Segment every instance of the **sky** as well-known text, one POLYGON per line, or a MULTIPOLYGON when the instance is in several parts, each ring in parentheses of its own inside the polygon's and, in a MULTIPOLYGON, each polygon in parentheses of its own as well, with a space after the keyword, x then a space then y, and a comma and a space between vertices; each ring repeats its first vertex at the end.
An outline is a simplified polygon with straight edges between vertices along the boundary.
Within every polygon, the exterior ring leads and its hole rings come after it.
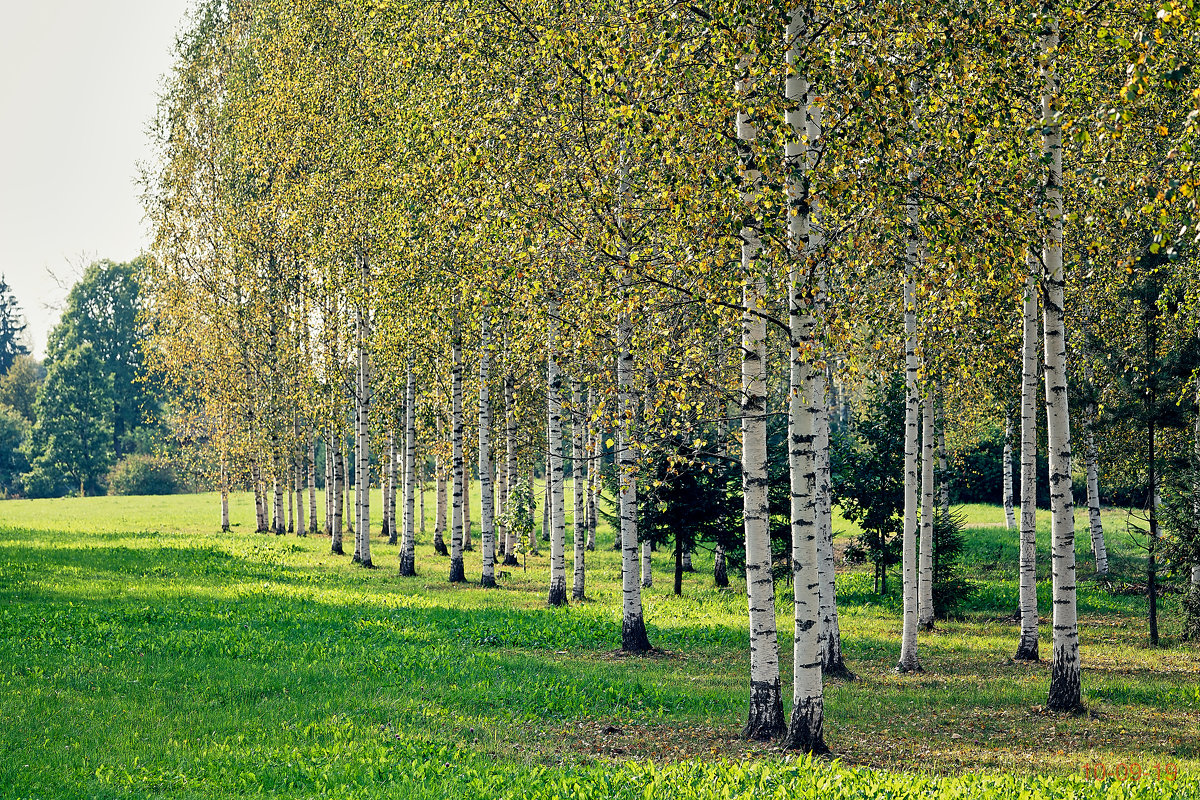
POLYGON ((31 2, 0 0, 0 266, 28 322, 27 336, 39 357, 44 351, 46 336, 57 320, 66 291, 87 264, 97 259, 131 260, 149 245, 137 181, 138 164, 152 156, 148 127, 155 113, 161 79, 170 70, 173 44, 193 0, 38 0, 31 2))

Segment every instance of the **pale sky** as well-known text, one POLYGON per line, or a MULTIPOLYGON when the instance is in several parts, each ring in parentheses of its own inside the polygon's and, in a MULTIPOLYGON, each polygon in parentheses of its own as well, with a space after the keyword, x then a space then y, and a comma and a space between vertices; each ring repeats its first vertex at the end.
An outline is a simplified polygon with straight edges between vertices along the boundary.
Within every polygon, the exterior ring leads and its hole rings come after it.
POLYGON ((161 77, 170 69, 173 44, 193 0, 0 0, 0 266, 30 323, 26 332, 40 357, 64 296, 49 271, 70 284, 86 264, 98 259, 131 260, 148 245, 136 178, 137 163, 151 157, 147 127, 155 112, 161 77))

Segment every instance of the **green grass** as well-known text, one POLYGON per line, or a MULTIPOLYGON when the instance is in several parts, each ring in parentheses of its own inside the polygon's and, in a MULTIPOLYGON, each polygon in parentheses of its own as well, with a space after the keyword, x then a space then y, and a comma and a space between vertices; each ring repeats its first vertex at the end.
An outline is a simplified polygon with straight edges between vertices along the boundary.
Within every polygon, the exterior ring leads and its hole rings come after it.
MULTIPOLYGON (((1024 797, 1191 797, 1200 756, 1199 648, 1177 642, 1178 612, 1174 595, 1164 601, 1165 647, 1147 647, 1144 597, 1111 593, 1091 579, 1086 537, 1080 537, 1080 604, 1086 716, 1043 714, 1049 667, 1013 665, 1016 543, 997 507, 967 506, 970 575, 980 586, 963 617, 920 639, 923 674, 898 677, 898 596, 873 596, 869 572, 855 568, 838 575, 845 657, 860 680, 826 685, 826 737, 842 764, 817 768, 739 738, 748 694, 745 595, 713 589, 704 553, 678 599, 670 595, 670 553, 655 554, 656 583, 644 596, 649 636, 662 652, 646 659, 619 656, 619 561, 606 528, 589 560, 588 601, 562 609, 545 608, 548 550, 501 577, 499 590, 447 584, 448 561, 421 542, 415 580, 396 576, 396 549, 374 540, 375 571, 362 570, 329 553, 328 538, 254 535, 251 499, 234 497, 232 533, 218 533, 217 497, 103 498, 3 502, 0 512, 0 797, 679 797, 1024 797), (1095 762, 1180 774, 1177 779, 1093 783, 1081 773, 1095 762)), ((1137 550, 1122 533, 1119 512, 1106 514, 1114 571, 1121 580, 1138 580, 1137 550)), ((780 627, 787 639, 790 587, 780 584, 780 627)), ((479 576, 478 551, 467 554, 467 576, 479 576)), ((1043 615, 1050 611, 1047 579, 1040 593, 1043 615)), ((784 653, 784 684, 790 685, 790 649, 784 653)), ((1049 625, 1042 625, 1043 657, 1049 654, 1049 625)))

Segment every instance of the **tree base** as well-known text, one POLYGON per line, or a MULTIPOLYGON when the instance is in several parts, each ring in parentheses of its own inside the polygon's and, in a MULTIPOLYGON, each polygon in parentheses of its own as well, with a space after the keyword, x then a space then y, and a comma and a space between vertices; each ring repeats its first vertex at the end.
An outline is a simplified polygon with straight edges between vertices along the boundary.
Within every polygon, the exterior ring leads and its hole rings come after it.
POLYGON ((646 653, 652 650, 647 634, 642 615, 634 617, 627 616, 623 618, 622 631, 622 642, 621 651, 625 653, 646 653))
POLYGON ((589 552, 594 552, 595 550, 595 545, 594 543, 590 543, 585 546, 585 550, 589 552))
POLYGON ((818 701, 809 701, 798 705, 793 710, 790 724, 782 746, 787 750, 802 752, 820 756, 829 754, 829 749, 823 740, 823 709, 818 697, 818 701))
POLYGON ((474 550, 473 546, 470 544, 464 544, 463 548, 464 552, 473 552, 474 550))
POLYGON ((896 673, 901 674, 913 674, 922 673, 923 669, 918 662, 915 661, 911 663, 899 662, 895 669, 896 673))
POLYGON ((840 655, 834 662, 822 665, 822 671, 823 677, 828 678, 841 680, 847 682, 856 681, 857 677, 845 664, 840 655))
POLYGON ((1080 672, 1077 664, 1074 669, 1067 668, 1066 659, 1057 653, 1051 671, 1051 680, 1046 708, 1051 711, 1074 713, 1083 711, 1084 707, 1081 700, 1081 691, 1080 672))
POLYGON ((548 597, 548 606, 554 607, 557 606, 563 606, 567 604, 565 581, 561 579, 556 579, 551 581, 548 597))
POLYGON ((783 715, 781 685, 777 678, 774 682, 751 681, 751 692, 748 719, 742 733, 744 738, 754 741, 768 741, 778 737, 786 731, 783 715))
POLYGON ((918 630, 924 632, 932 632, 935 628, 935 621, 931 619, 927 621, 919 621, 918 626, 918 630))
POLYGON ((439 538, 434 540, 434 549, 437 554, 443 556, 449 556, 449 552, 443 540, 439 538))
POLYGON ((1013 660, 1019 662, 1031 662, 1035 663, 1040 661, 1038 641, 1036 639, 1030 640, 1022 639, 1019 643, 1015 654, 1013 660))
POLYGON ((341 543, 334 543, 331 548, 331 553, 337 555, 345 555, 345 553, 341 543))
POLYGON ((725 567, 722 564, 720 567, 714 569, 714 582, 717 587, 722 588, 727 588, 729 585, 729 581, 725 567))
POLYGON ((368 558, 359 562, 362 568, 367 569, 374 569, 376 568, 371 559, 368 558))
POLYGON ((398 538, 394 535, 389 536, 387 543, 390 546, 396 546, 398 543, 398 538))
POLYGON ((507 554, 504 559, 502 563, 503 566, 520 566, 520 563, 513 554, 507 554))
POLYGON ((572 600, 577 601, 582 601, 586 600, 585 593, 581 590, 573 590, 572 595, 572 600))
POLYGON ((449 582, 454 583, 465 582, 465 574, 463 560, 461 556, 456 557, 452 557, 449 578, 449 582))
POLYGON ((497 584, 494 576, 485 575, 481 577, 480 586, 486 588, 496 588, 497 584))
POLYGON ((400 563, 399 573, 401 577, 412 577, 416 576, 415 565, 415 559, 413 553, 406 553, 401 556, 400 563))

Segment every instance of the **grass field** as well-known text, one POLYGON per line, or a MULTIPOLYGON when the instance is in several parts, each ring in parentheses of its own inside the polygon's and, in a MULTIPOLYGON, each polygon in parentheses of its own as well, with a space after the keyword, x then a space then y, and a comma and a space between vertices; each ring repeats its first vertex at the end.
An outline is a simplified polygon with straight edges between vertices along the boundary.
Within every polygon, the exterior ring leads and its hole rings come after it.
MULTIPOLYGON (((589 560, 588 601, 562 609, 545 608, 548 547, 492 590, 446 583, 449 560, 435 556, 426 538, 417 548, 418 578, 398 578, 396 549, 375 538, 375 571, 330 554, 328 538, 255 535, 250 497, 234 497, 232 533, 220 535, 215 495, 0 502, 0 797, 571 797, 576 798, 873 797, 1195 797, 1200 769, 1200 647, 1178 641, 1177 595, 1164 600, 1164 646, 1148 648, 1143 596, 1106 590, 1092 579, 1086 537, 1080 540, 1080 610, 1086 715, 1064 716, 1043 713, 1049 665, 1015 665, 1015 533, 1003 530, 999 508, 970 505, 967 564, 979 590, 962 618, 919 640, 923 674, 898 677, 899 597, 872 595, 869 570, 849 569, 837 578, 845 655, 859 680, 826 684, 826 739, 841 763, 817 767, 739 738, 748 692, 745 598, 737 581, 729 592, 714 589, 703 552, 679 599, 670 595, 671 554, 656 553, 656 585, 643 595, 650 638, 662 652, 644 658, 619 656, 619 561, 606 528, 589 560), (1099 763, 1127 778, 1137 765, 1141 778, 1095 782, 1085 772, 1099 763)), ((1113 569, 1119 580, 1140 580, 1136 546, 1124 532, 1124 514, 1106 513, 1113 569)), ((789 642, 790 587, 780 584, 780 630, 789 642)), ((467 553, 467 575, 479 578, 479 553, 467 553)), ((1048 576, 1039 591, 1042 614, 1050 612, 1048 576)), ((1047 554, 1047 520, 1040 520, 1039 553, 1047 554)), ((1042 618, 1043 658, 1050 652, 1048 619, 1042 618)), ((790 648, 784 648, 784 685, 790 686, 790 648)))

